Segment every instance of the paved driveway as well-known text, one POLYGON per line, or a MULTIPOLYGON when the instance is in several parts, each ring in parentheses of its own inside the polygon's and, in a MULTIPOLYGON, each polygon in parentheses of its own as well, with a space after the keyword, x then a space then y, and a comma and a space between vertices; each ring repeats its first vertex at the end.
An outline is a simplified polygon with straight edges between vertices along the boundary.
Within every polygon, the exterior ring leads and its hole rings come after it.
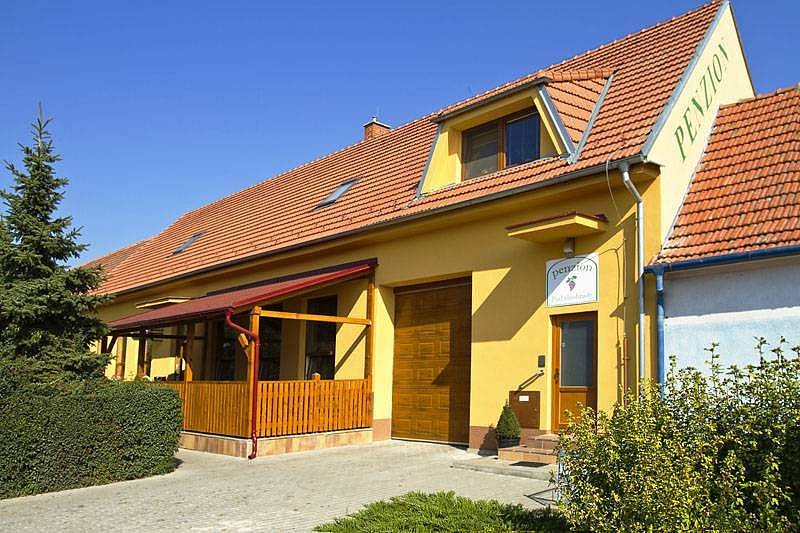
POLYGON ((206 531, 287 531, 308 530, 331 519, 357 510, 367 503, 412 491, 452 490, 467 497, 492 499, 532 506, 536 505, 528 495, 547 489, 545 481, 451 468, 452 462, 476 457, 463 450, 443 445, 394 441, 261 458, 251 461, 182 450, 177 454, 182 463, 174 473, 145 479, 0 501, 0 529, 18 531, 108 531, 183 530, 206 531))

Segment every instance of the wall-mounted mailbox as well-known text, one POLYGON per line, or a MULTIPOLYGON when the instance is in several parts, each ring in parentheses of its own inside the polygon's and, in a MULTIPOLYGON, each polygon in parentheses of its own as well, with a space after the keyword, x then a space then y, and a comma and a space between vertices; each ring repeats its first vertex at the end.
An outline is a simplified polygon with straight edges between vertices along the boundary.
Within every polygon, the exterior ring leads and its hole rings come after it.
POLYGON ((518 418, 522 428, 531 429, 539 429, 540 413, 540 391, 509 391, 509 405, 511 406, 518 418))

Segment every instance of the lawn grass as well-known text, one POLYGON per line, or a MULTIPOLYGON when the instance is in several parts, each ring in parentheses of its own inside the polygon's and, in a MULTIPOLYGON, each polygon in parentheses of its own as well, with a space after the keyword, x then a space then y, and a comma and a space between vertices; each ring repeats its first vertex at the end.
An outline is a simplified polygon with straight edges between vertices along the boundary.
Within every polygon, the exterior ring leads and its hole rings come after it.
POLYGON ((315 531, 334 532, 372 532, 405 531, 421 532, 434 531, 443 532, 486 531, 536 531, 543 532, 568 531, 569 527, 556 511, 545 509, 528 510, 519 505, 504 504, 494 500, 474 500, 458 496, 451 492, 441 492, 429 494, 414 492, 388 500, 371 503, 358 512, 317 527, 315 531))

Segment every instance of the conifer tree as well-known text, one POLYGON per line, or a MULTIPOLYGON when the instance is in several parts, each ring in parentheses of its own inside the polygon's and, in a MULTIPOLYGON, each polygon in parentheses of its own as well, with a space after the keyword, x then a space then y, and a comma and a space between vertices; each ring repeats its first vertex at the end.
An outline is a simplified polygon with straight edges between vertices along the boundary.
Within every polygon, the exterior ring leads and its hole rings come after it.
POLYGON ((20 144, 24 170, 6 161, 6 167, 15 181, 10 189, 0 191, 5 207, 5 214, 0 220, 0 390, 32 383, 59 383, 101 376, 109 356, 90 352, 90 343, 106 334, 107 328, 95 315, 95 308, 109 298, 95 293, 103 278, 99 268, 71 268, 67 262, 77 259, 86 246, 78 241, 80 230, 72 226, 72 217, 57 214, 68 180, 55 175, 54 164, 61 159, 54 151, 48 127, 51 119, 44 119, 40 108, 38 118, 32 125, 33 143, 29 146, 20 144))

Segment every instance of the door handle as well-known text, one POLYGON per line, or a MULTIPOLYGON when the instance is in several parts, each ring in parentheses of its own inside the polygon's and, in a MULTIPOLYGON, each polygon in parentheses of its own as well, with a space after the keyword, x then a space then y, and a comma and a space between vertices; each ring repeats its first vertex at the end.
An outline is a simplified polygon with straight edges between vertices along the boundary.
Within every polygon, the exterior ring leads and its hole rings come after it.
POLYGON ((554 381, 557 382, 559 381, 560 373, 560 369, 556 368, 554 372, 554 381))

